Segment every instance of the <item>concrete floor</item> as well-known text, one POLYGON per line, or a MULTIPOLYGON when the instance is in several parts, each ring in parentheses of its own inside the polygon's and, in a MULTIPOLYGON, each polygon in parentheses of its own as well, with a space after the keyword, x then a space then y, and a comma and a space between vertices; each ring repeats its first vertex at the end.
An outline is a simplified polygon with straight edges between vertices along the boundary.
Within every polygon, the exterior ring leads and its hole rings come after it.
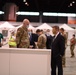
MULTIPOLYGON (((70 53, 70 47, 68 46, 66 50, 66 67, 64 69, 64 75, 76 75, 76 57, 72 58, 70 58, 71 54, 70 53)), ((76 56, 76 46, 74 50, 75 54, 76 56)))

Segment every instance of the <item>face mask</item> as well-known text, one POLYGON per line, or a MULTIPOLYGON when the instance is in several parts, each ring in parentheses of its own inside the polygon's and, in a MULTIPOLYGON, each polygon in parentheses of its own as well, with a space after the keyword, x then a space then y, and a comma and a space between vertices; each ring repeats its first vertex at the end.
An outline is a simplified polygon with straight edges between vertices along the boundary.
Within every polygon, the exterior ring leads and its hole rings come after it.
POLYGON ((31 32, 28 32, 29 35, 31 35, 31 32))
POLYGON ((28 28, 29 28, 29 25, 25 26, 28 28))
POLYGON ((50 33, 48 32, 45 34, 48 36, 50 36, 50 33))

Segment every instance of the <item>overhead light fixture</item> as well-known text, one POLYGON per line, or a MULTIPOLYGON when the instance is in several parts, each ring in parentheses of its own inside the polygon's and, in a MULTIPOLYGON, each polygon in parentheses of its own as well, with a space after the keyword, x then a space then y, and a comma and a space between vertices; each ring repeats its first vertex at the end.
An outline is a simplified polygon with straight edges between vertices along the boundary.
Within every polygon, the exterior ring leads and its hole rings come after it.
POLYGON ((15 13, 18 15, 26 15, 35 16, 39 16, 39 12, 19 12, 21 11, 15 13))
POLYGON ((25 5, 29 6, 28 2, 25 2, 25 5))
POLYGON ((71 3, 75 3, 75 1, 74 1, 71 3))
POLYGON ((43 16, 57 16, 68 17, 76 17, 76 14, 68 13, 53 13, 43 12, 43 16))
POLYGON ((0 14, 4 14, 4 12, 2 11, 0 11, 0 14))
POLYGON ((70 3, 70 6, 72 6, 72 3, 70 3))
POLYGON ((26 0, 23 0, 23 2, 26 2, 26 0))

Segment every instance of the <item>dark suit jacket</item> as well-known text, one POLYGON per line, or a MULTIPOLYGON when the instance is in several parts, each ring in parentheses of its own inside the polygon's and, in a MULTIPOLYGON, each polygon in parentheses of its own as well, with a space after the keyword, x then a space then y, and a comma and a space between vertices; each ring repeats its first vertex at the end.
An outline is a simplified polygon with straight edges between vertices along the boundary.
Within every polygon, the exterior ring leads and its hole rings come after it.
POLYGON ((37 42, 38 36, 36 34, 32 33, 30 36, 30 45, 33 45, 33 48, 35 48, 35 42, 37 42))
POLYGON ((51 47, 52 52, 52 56, 54 57, 61 56, 59 55, 63 56, 64 55, 65 47, 65 40, 63 36, 59 33, 55 39, 56 40, 52 41, 52 49, 51 47))
POLYGON ((46 35, 47 39, 46 43, 46 47, 47 49, 51 49, 51 45, 53 37, 51 35, 49 36, 46 35))

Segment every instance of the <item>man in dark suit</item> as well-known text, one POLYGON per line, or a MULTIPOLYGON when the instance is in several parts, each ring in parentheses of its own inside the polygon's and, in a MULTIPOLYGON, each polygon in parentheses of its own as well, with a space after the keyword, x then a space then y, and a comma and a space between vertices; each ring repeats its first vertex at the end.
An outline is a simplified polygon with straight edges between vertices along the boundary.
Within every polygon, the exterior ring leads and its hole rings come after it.
POLYGON ((30 28, 28 31, 29 36, 30 44, 29 48, 35 48, 35 42, 37 42, 37 35, 34 33, 33 32, 30 28))
POLYGON ((63 36, 59 33, 59 27, 57 26, 53 26, 52 31, 54 35, 54 37, 52 41, 51 50, 52 50, 51 53, 51 75, 56 75, 56 67, 58 68, 58 74, 57 75, 63 75, 63 71, 62 62, 62 56, 64 55, 65 47, 65 40, 63 36))
POLYGON ((50 35, 50 31, 51 30, 47 29, 46 34, 45 34, 47 38, 46 44, 46 48, 49 49, 51 49, 52 38, 53 38, 51 34, 50 35))

